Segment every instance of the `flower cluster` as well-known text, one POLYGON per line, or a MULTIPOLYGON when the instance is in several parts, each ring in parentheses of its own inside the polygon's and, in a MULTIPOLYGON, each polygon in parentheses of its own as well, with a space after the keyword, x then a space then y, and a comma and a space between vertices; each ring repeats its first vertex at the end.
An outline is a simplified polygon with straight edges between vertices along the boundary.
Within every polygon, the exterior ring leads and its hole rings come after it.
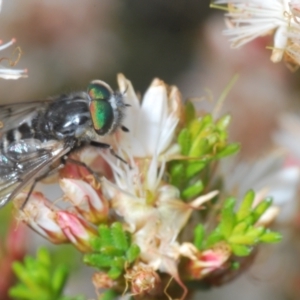
MULTIPOLYGON (((33 192, 27 204, 19 213, 19 218, 25 222, 34 230, 54 243, 71 243, 80 251, 84 253, 84 262, 98 269, 92 281, 97 289, 106 289, 121 294, 129 290, 132 295, 141 296, 145 295, 150 299, 158 299, 166 294, 174 297, 184 299, 187 293, 186 282, 205 279, 214 284, 214 275, 221 270, 225 277, 232 271, 232 265, 242 264, 253 252, 256 245, 262 242, 278 242, 280 235, 267 229, 263 218, 273 206, 270 198, 255 201, 255 194, 251 191, 247 193, 239 209, 235 211, 236 199, 225 197, 222 192, 221 179, 216 177, 215 171, 219 160, 235 153, 240 149, 237 143, 229 143, 227 130, 231 117, 227 115, 216 119, 209 113, 198 114, 190 101, 183 103, 179 90, 174 86, 168 86, 161 80, 155 78, 141 101, 138 97, 130 81, 120 74, 118 78, 119 89, 127 92, 124 96, 128 106, 123 124, 129 131, 118 131, 108 139, 117 156, 103 150, 86 148, 75 154, 60 173, 60 186, 64 193, 63 199, 69 202, 69 209, 63 209, 52 203, 41 193, 33 192), (75 163, 76 159, 83 161, 94 170, 100 170, 101 176, 91 173, 84 165, 75 163), (173 291, 177 284, 182 288, 181 296, 173 291)), ((27 196, 23 191, 14 201, 18 207, 27 196)), ((222 281, 218 275, 218 284, 222 281)))
POLYGON ((234 0, 230 1, 224 0, 214 0, 212 6, 218 8, 227 9, 226 18, 228 29, 224 31, 225 35, 229 36, 232 47, 237 48, 259 37, 269 35, 273 35, 273 43, 270 47, 272 50, 271 61, 276 63, 283 59, 290 67, 297 67, 300 63, 300 2, 297 0, 266 0, 262 1, 258 0, 234 0))

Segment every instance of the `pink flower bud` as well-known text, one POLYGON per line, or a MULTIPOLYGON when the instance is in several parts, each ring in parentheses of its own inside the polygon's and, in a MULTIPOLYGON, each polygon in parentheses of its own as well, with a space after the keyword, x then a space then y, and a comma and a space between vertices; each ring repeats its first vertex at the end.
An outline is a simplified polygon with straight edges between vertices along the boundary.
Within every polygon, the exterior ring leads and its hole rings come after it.
POLYGON ((218 269, 222 268, 231 255, 231 251, 228 245, 224 243, 219 243, 211 249, 206 250, 202 252, 199 251, 196 255, 194 259, 190 260, 187 266, 187 272, 188 276, 192 279, 200 279, 204 277, 210 273, 218 269))
MULTIPOLYGON (((57 223, 56 219, 56 215, 57 209, 53 204, 46 199, 42 193, 38 192, 33 192, 30 196, 30 200, 23 209, 18 209, 18 218, 24 222, 35 231, 47 239, 56 244, 68 242, 68 240, 62 230, 57 223)), ((27 193, 20 193, 17 198, 15 202, 19 202, 23 203, 27 196, 27 193)))
POLYGON ((108 202, 100 192, 100 188, 96 189, 86 182, 82 180, 64 178, 60 180, 60 185, 65 195, 68 199, 75 207, 79 214, 80 214, 88 221, 95 224, 98 224, 105 221, 107 218, 109 209, 108 202))
POLYGON ((56 219, 58 224, 68 239, 79 251, 84 252, 88 252, 92 251, 90 243, 90 239, 97 236, 97 231, 89 224, 84 220, 78 216, 74 214, 64 211, 58 211, 56 214, 56 219))

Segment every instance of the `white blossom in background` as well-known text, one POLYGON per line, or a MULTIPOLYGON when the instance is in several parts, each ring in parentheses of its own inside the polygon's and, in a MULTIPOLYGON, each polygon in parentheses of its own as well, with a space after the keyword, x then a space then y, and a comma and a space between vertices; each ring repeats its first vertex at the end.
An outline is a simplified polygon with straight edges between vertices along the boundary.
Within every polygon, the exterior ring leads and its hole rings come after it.
POLYGON ((286 0, 234 0, 230 1, 224 0, 213 1, 213 6, 224 5, 228 5, 226 16, 226 21, 228 28, 223 33, 228 36, 233 48, 237 48, 259 37, 274 34, 273 45, 269 45, 272 50, 271 60, 276 63, 284 59, 289 63, 294 64, 300 64, 300 46, 299 42, 300 34, 299 10, 300 4, 299 0, 290 1, 286 0))
POLYGON ((278 215, 280 207, 279 221, 287 221, 292 219, 297 209, 297 200, 298 186, 300 182, 300 170, 298 165, 287 163, 287 152, 283 151, 279 151, 271 153, 265 157, 255 161, 239 161, 235 158, 221 161, 220 166, 220 174, 224 174, 224 188, 229 195, 236 195, 239 199, 249 188, 250 185, 256 193, 256 197, 254 203, 255 206, 263 199, 268 196, 272 197, 274 200, 273 204, 265 214, 269 213, 271 221, 278 215), (230 172, 230 177, 226 176, 230 172))
POLYGON ((274 135, 274 139, 275 143, 284 148, 288 151, 289 156, 288 157, 288 163, 300 167, 300 151, 299 147, 300 131, 300 118, 295 114, 285 113, 280 116, 279 121, 279 129, 274 135))
MULTIPOLYGON (((25 69, 14 69, 7 67, 2 64, 0 64, 0 78, 5 79, 15 80, 24 77, 22 78, 27 77, 27 70, 25 69)), ((19 57, 14 61, 9 58, 4 57, 0 54, 0 63, 5 62, 9 64, 10 66, 14 66, 18 61, 19 57)), ((14 37, 12 40, 4 44, 3 45, 1 39, 0 41, 0 51, 4 50, 11 46, 17 41, 14 37)), ((1 13, 2 4, 2 0, 0 0, 0 11, 1 13)), ((19 49, 17 50, 19 51, 18 56, 22 55, 21 54, 21 50, 19 49)))

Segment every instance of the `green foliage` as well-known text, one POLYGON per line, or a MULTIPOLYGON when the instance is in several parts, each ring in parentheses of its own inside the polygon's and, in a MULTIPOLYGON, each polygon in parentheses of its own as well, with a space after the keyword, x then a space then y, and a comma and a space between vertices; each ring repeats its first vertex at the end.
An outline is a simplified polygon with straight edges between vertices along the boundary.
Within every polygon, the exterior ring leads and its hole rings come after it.
POLYGON ((51 258, 52 264, 57 265, 59 265, 62 261, 67 268, 69 272, 69 273, 76 272, 79 270, 82 265, 82 253, 77 251, 74 251, 74 246, 70 244, 60 244, 59 247, 54 247, 56 248, 51 249, 51 258))
POLYGON ((61 295, 65 286, 68 275, 68 268, 63 263, 55 267, 46 248, 40 248, 37 253, 37 258, 26 256, 23 263, 19 262, 14 262, 13 266, 13 270, 20 282, 9 290, 9 294, 12 299, 23 300, 80 300, 84 299, 82 296, 72 297, 61 295))
POLYGON ((202 224, 198 224, 194 230, 194 244, 198 250, 201 250, 202 248, 204 238, 205 234, 205 232, 204 228, 202 224))
POLYGON ((219 223, 215 229, 210 234, 207 238, 205 238, 204 227, 200 224, 197 225, 194 232, 194 245, 200 250, 207 249, 222 241, 229 244, 233 253, 238 256, 248 256, 254 246, 260 243, 273 243, 281 241, 281 235, 264 227, 257 227, 255 224, 271 205, 273 201, 269 198, 266 198, 255 207, 252 209, 255 194, 251 189, 245 196, 238 210, 235 213, 235 208, 236 200, 233 198, 229 198, 224 202, 221 210, 219 223))
POLYGON ((203 179, 201 176, 201 171, 213 161, 235 153, 240 149, 239 144, 234 143, 230 144, 227 143, 228 135, 227 129, 230 122, 230 116, 226 115, 215 122, 211 114, 207 114, 200 118, 197 118, 193 104, 189 101, 185 107, 186 126, 179 133, 177 141, 181 148, 181 153, 184 158, 180 160, 176 160, 172 161, 168 164, 168 168, 170 176, 170 183, 180 189, 182 199, 187 200, 195 198, 203 191, 204 187, 203 179))
POLYGON ((123 273, 125 268, 132 263, 138 258, 140 251, 139 247, 131 242, 130 234, 123 230, 121 223, 116 222, 109 227, 103 224, 98 227, 98 234, 99 236, 91 240, 91 244, 93 249, 93 253, 85 254, 84 258, 84 262, 101 270, 106 271, 110 278, 116 279, 123 273))

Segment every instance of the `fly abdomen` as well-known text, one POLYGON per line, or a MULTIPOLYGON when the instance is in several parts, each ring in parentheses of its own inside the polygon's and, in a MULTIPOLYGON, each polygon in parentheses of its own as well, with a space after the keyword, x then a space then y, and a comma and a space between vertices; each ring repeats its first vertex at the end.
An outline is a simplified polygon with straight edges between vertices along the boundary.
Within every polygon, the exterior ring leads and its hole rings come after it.
POLYGON ((18 142, 24 139, 34 138, 35 136, 35 131, 28 123, 24 123, 19 126, 13 129, 8 130, 7 132, 3 134, 0 140, 0 149, 1 149, 5 152, 7 152, 8 146, 15 142, 18 142))

